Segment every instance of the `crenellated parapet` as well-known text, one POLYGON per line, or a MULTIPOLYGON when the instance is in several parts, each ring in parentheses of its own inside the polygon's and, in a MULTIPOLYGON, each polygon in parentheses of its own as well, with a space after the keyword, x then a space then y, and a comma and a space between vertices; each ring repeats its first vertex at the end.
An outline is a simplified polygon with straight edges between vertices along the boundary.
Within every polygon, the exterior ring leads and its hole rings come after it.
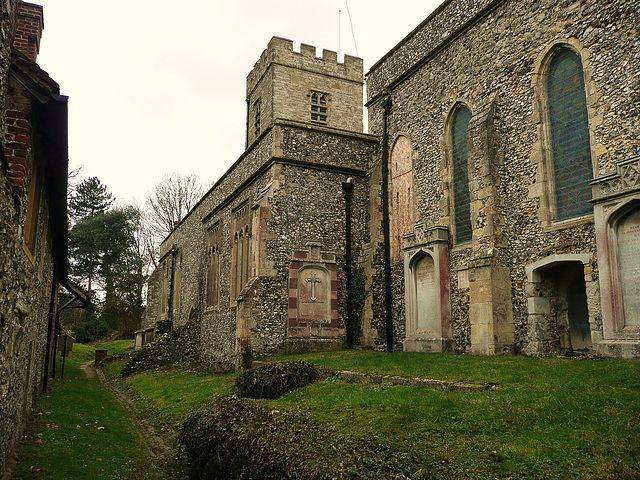
POLYGON ((324 49, 321 57, 317 57, 317 52, 314 46, 302 44, 299 52, 294 51, 292 41, 278 37, 273 37, 250 73, 247 78, 248 121, 247 126, 247 148, 251 145, 279 119, 304 123, 354 132, 362 132, 363 124, 362 100, 363 90, 363 59, 345 55, 344 62, 339 62, 337 52, 324 49))
POLYGON ((363 82, 363 59, 348 55, 344 55, 344 62, 339 62, 335 51, 323 49, 321 58, 317 56, 317 48, 311 45, 301 44, 300 52, 296 52, 293 47, 293 41, 279 37, 272 37, 267 47, 262 53, 260 58, 255 64, 252 70, 247 77, 247 96, 248 98, 255 87, 271 64, 275 63, 322 74, 334 76, 350 80, 354 82, 363 82))

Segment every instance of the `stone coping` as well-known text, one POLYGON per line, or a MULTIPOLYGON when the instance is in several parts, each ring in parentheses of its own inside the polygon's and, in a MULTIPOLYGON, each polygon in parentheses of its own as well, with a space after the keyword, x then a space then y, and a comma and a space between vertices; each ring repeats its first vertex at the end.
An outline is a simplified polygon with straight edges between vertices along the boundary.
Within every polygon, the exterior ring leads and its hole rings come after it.
MULTIPOLYGON (((455 390, 464 391, 479 391, 492 390, 497 388, 496 383, 469 384, 425 378, 410 378, 390 375, 370 374, 343 370, 337 372, 333 371, 329 371, 325 368, 316 366, 321 371, 330 375, 334 375, 349 383, 364 383, 415 386, 420 386, 440 390, 451 391, 455 390)), ((273 363, 269 361, 258 361, 252 361, 252 368, 256 368, 265 365, 273 363)))
POLYGON ((482 391, 495 389, 495 384, 488 383, 480 384, 469 384, 424 378, 410 378, 388 375, 373 375, 350 371, 340 371, 336 374, 343 380, 350 383, 368 383, 379 384, 402 385, 421 386, 439 390, 445 390, 450 391, 454 390, 467 391, 482 391))

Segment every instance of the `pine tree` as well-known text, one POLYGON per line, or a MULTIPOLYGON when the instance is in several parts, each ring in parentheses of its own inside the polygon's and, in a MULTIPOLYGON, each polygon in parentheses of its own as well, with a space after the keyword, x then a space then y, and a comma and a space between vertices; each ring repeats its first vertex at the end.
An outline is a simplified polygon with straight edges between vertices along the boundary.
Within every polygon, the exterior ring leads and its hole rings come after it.
POLYGON ((110 192, 108 192, 107 187, 101 183, 98 177, 90 177, 79 184, 69 201, 69 207, 70 215, 74 225, 83 219, 100 213, 104 213, 110 208, 114 201, 110 192))

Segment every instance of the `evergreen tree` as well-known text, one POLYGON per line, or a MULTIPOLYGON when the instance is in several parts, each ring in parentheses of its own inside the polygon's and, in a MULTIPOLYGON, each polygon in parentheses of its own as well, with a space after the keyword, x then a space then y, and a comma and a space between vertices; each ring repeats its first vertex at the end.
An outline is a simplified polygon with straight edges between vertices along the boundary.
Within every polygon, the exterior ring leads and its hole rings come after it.
POLYGON ((98 177, 91 177, 82 181, 71 196, 69 200, 69 209, 71 218, 74 224, 87 217, 97 214, 106 212, 110 208, 114 201, 110 192, 108 192, 107 187, 101 183, 98 177))
POLYGON ((82 182, 71 199, 69 207, 74 221, 69 234, 69 261, 71 274, 82 284, 86 285, 91 299, 87 312, 96 312, 83 327, 82 331, 90 336, 97 332, 103 332, 106 325, 111 329, 121 329, 131 334, 138 326, 143 309, 143 289, 146 278, 144 274, 144 260, 137 236, 140 229, 140 211, 134 207, 112 208, 113 198, 96 176, 82 182), (91 293, 99 284, 104 290, 102 308, 96 309, 100 302, 97 297, 91 298, 91 293))

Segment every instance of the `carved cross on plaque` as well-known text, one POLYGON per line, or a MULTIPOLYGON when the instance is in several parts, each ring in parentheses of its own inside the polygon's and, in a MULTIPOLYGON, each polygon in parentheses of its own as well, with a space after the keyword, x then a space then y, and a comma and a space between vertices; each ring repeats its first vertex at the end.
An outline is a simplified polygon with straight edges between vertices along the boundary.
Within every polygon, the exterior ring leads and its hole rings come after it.
POLYGON ((311 273, 309 278, 306 278, 305 281, 307 283, 311 283, 311 290, 310 299, 313 301, 317 301, 315 284, 317 283, 321 283, 321 279, 314 273, 311 273))

